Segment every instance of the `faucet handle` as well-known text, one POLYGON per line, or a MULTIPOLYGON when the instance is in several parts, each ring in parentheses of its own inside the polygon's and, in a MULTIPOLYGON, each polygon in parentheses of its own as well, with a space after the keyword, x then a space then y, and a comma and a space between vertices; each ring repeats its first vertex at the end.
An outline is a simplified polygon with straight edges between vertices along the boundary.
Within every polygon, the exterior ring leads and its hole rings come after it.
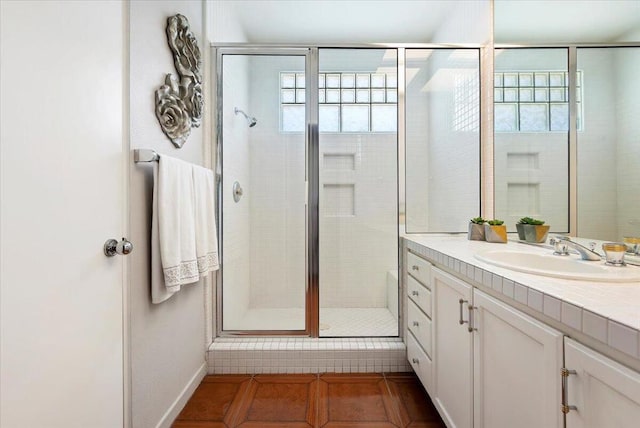
POLYGON ((568 251, 568 246, 566 242, 571 240, 566 236, 557 236, 550 238, 549 243, 554 246, 554 255, 561 255, 565 256, 569 254, 568 251))

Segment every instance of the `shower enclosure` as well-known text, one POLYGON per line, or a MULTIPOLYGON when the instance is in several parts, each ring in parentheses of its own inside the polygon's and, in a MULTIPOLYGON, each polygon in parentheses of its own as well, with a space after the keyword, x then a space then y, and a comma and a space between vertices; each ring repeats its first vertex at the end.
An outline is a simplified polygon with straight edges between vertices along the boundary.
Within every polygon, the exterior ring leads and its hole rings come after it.
POLYGON ((478 49, 416 49, 368 47, 312 48, 219 47, 215 49, 217 80, 217 147, 219 214, 222 268, 219 274, 217 323, 219 335, 296 335, 318 337, 398 337, 399 297, 398 288, 399 220, 407 207, 407 222, 413 218, 410 232, 463 231, 469 218, 477 215, 479 193, 467 185, 452 188, 456 180, 438 181, 437 177, 469 177, 477 183, 479 136, 478 123, 479 55, 478 49), (422 218, 421 204, 442 207, 444 203, 456 208, 441 219, 434 213, 422 218), (406 138, 407 165, 420 161, 411 172, 398 173, 406 138), (407 91, 406 127, 404 117, 405 86, 407 91), (466 203, 455 205, 460 197, 466 203))
POLYGON ((219 48, 217 52, 219 121, 218 133, 220 220, 223 266, 219 291, 221 332, 233 334, 295 334, 317 336, 398 336, 398 295, 397 112, 397 55, 395 49, 241 49, 219 48))

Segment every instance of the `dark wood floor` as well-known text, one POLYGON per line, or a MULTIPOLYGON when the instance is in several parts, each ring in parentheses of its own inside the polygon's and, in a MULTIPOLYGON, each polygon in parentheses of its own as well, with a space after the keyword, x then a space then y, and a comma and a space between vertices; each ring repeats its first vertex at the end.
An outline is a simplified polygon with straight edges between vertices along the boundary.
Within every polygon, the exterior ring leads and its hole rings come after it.
POLYGON ((440 428, 445 426, 422 386, 414 374, 402 373, 398 374, 333 374, 311 375, 216 375, 206 376, 172 426, 176 428, 230 428, 234 427, 255 428, 307 428, 311 427, 336 428, 390 428, 401 427, 424 428, 440 428))

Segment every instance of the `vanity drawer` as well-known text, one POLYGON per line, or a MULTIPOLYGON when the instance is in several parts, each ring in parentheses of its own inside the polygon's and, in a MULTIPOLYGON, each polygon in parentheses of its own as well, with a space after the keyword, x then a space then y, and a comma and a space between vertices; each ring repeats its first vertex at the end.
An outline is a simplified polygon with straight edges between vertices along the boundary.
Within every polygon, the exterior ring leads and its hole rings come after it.
POLYGON ((432 356, 432 322, 413 302, 409 301, 407 315, 408 329, 412 332, 419 343, 424 349, 428 356, 432 356))
POLYGON ((410 364, 425 388, 430 394, 433 392, 432 377, 432 361, 425 353, 411 333, 407 333, 407 357, 410 364))
POLYGON ((420 309, 430 317, 432 313, 432 295, 430 290, 426 287, 421 284, 412 277, 407 275, 407 293, 410 299, 414 301, 420 309))
POLYGON ((425 260, 412 253, 407 252, 407 262, 406 266, 407 272, 420 281, 425 285, 430 285, 430 278, 431 264, 425 260))

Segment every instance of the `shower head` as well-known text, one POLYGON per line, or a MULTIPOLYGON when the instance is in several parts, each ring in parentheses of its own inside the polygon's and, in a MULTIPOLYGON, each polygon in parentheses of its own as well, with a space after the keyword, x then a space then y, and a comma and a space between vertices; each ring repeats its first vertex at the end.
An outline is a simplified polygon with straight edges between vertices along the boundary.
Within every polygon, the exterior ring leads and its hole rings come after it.
POLYGON ((251 117, 248 115, 243 111, 236 107, 234 109, 234 113, 237 115, 239 113, 243 115, 247 120, 249 123, 249 127, 253 127, 257 124, 257 120, 255 117, 251 117))

